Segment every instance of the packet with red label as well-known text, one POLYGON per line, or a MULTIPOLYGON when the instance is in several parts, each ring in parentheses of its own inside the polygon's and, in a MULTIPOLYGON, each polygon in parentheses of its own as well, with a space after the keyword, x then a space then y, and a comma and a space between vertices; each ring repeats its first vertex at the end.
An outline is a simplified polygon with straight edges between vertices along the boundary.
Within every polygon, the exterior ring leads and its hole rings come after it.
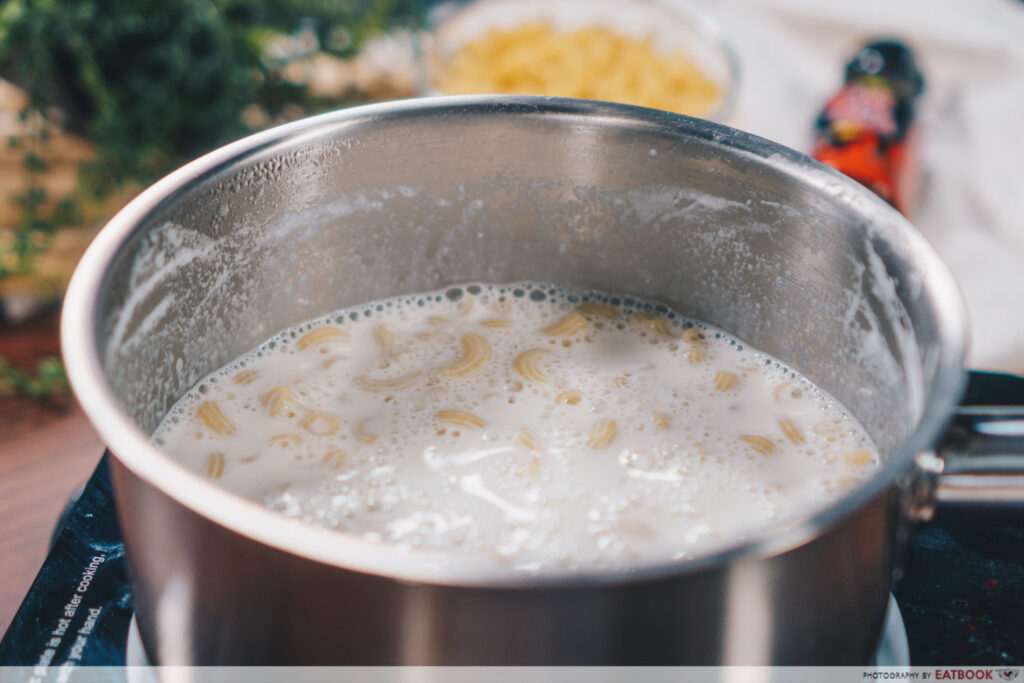
POLYGON ((916 205, 921 177, 919 150, 919 135, 914 116, 915 101, 924 88, 924 80, 912 52, 902 43, 892 40, 880 40, 865 45, 846 66, 844 85, 826 104, 816 122, 812 156, 833 167, 868 187, 892 204, 905 215, 909 215, 916 205))

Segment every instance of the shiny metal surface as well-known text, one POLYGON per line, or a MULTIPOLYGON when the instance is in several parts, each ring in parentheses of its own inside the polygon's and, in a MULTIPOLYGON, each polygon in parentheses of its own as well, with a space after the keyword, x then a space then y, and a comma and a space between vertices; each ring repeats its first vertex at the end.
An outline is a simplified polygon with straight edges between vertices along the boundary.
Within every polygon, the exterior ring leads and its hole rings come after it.
POLYGON ((116 456, 115 479, 142 635, 152 658, 161 663, 437 664, 866 663, 874 650, 885 612, 894 546, 903 521, 901 501, 915 455, 934 446, 962 388, 965 327, 961 300, 949 273, 919 235, 889 206, 839 174, 779 145, 704 121, 632 107, 551 98, 475 97, 411 101, 351 109, 284 126, 230 145, 190 164, 143 193, 105 228, 82 261, 65 300, 63 346, 74 391, 116 456), (638 294, 717 325, 797 367, 853 410, 887 458, 882 471, 833 506, 741 540, 719 553, 687 562, 635 567, 631 572, 529 576, 458 571, 424 556, 294 524, 181 468, 150 444, 146 435, 192 383, 285 326, 353 303, 475 280, 498 282, 526 279, 638 294))
POLYGON ((977 504, 1024 505, 1024 406, 962 406, 957 409, 943 441, 941 475, 936 483, 935 500, 940 503, 977 504))

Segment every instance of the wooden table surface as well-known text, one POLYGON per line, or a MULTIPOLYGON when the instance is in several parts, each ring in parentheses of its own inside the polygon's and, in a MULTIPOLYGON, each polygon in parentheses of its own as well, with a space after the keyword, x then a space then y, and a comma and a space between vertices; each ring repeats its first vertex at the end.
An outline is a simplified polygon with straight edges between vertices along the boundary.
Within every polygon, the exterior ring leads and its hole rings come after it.
MULTIPOLYGON (((89 475, 103 453, 103 446, 76 403, 69 397, 45 404, 18 397, 0 396, 0 577, 0 634, 5 631, 46 556, 51 532, 68 498, 89 475)), ((0 354, 24 371, 34 371, 38 359, 48 355, 59 355, 57 312, 49 312, 14 328, 0 324, 0 354)))

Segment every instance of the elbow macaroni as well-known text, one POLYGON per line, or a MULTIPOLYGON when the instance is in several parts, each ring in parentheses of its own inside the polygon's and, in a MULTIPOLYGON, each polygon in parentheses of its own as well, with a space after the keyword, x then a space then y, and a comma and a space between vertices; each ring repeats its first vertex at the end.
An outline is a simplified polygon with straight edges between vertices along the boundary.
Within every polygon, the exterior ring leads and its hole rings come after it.
POLYGON ((448 378, 458 377, 469 374, 478 369, 491 357, 491 345, 485 338, 478 334, 468 333, 463 335, 460 341, 463 355, 454 363, 441 369, 441 376, 448 378))
POLYGON ((176 452, 186 449, 192 471, 231 490, 247 482, 274 510, 357 534, 372 533, 374 542, 392 541, 452 551, 486 542, 490 552, 519 552, 519 535, 587 509, 595 515, 570 524, 611 544, 646 543, 677 528, 686 529, 671 541, 675 550, 695 547, 686 534, 707 538, 723 521, 701 500, 726 500, 737 516, 784 509, 809 491, 838 492, 868 476, 879 459, 856 426, 794 372, 718 332, 648 302, 558 291, 553 287, 508 287, 418 296, 410 306, 383 301, 369 309, 334 313, 323 327, 305 325, 282 333, 257 356, 238 361, 175 412, 177 431, 157 433, 176 452), (462 529, 459 542, 441 541, 448 529, 462 529), (506 524, 503 537, 497 541, 488 524, 506 524))
POLYGON ((709 112, 721 98, 720 89, 683 52, 665 53, 655 48, 650 40, 637 40, 600 26, 589 26, 561 34, 548 23, 529 23, 507 30, 495 29, 479 39, 462 46, 442 67, 435 81, 440 90, 449 94, 496 93, 553 95, 620 102, 700 116, 709 112))

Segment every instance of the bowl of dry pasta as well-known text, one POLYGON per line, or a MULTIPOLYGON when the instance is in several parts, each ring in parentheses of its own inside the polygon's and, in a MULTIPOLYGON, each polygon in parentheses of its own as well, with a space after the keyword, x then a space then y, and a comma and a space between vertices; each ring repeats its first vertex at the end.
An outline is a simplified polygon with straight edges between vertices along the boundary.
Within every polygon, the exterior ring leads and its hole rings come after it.
POLYGON ((424 94, 529 94, 601 100, 654 108, 719 121, 728 120, 739 77, 736 57, 714 19, 686 3, 672 0, 476 0, 439 23, 426 43, 424 94))

